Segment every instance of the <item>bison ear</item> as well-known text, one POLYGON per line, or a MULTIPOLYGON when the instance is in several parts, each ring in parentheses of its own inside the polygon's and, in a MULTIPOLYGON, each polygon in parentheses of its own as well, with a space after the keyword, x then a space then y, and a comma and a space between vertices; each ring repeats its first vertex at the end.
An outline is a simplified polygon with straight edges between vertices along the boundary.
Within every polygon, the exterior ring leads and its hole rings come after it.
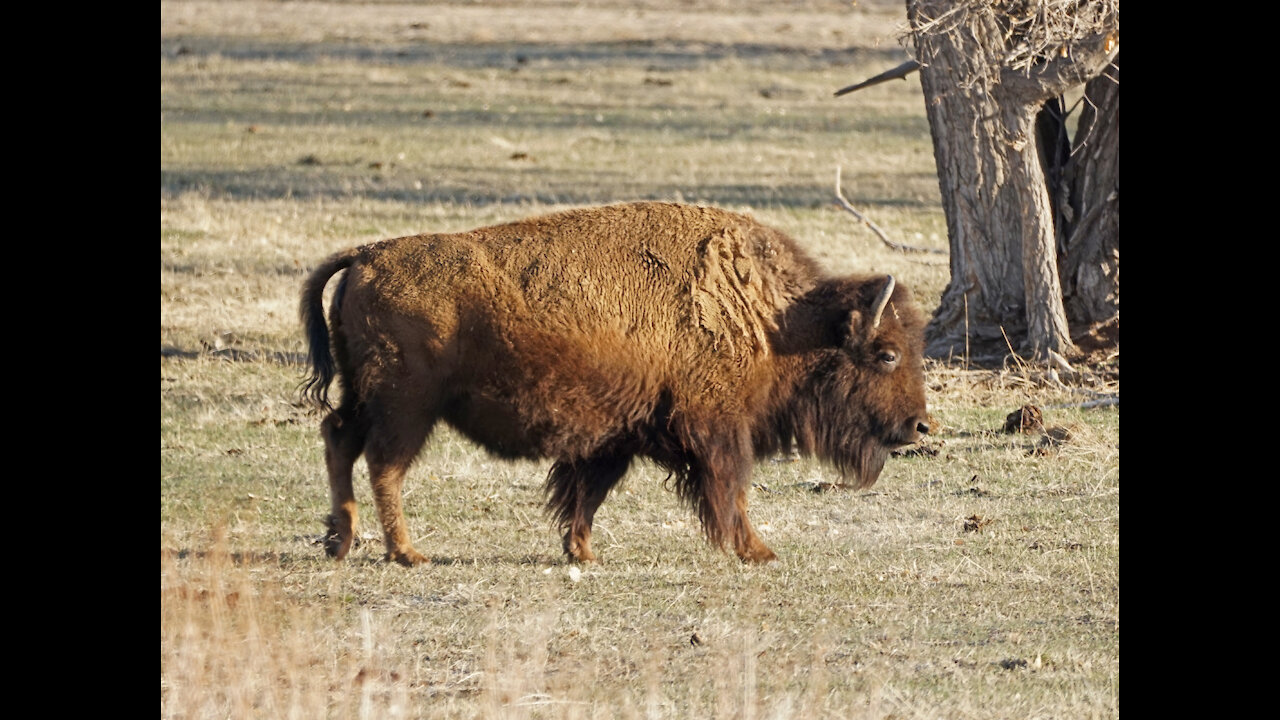
POLYGON ((859 309, 853 309, 843 318, 840 330, 841 343, 851 350, 861 346, 867 339, 869 326, 864 314, 859 309))

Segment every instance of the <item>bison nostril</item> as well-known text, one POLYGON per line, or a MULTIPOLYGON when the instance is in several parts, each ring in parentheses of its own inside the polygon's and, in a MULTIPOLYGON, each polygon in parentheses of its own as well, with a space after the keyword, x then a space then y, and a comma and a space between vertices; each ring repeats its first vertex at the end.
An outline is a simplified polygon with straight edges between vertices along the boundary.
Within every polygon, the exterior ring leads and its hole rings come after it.
POLYGON ((922 421, 917 423, 917 430, 922 434, 928 434, 930 431, 929 423, 922 421))

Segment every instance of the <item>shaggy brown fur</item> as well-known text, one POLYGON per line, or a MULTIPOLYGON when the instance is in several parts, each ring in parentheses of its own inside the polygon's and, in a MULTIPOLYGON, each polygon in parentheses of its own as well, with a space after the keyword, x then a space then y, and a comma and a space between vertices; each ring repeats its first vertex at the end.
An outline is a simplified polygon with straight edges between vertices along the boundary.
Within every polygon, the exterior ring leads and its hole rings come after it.
POLYGON ((907 289, 882 276, 826 277, 788 236, 744 216, 712 208, 660 203, 635 203, 569 211, 469 232, 392 239, 341 252, 322 263, 303 286, 301 311, 313 363, 305 393, 327 407, 327 389, 336 373, 342 389, 342 402, 322 423, 332 503, 325 551, 338 559, 348 553, 357 521, 351 469, 362 452, 368 464, 389 558, 409 566, 426 560, 410 543, 401 506, 402 479, 437 421, 442 420, 501 458, 553 458, 546 484, 549 510, 564 534, 564 550, 575 561, 592 561, 591 524, 596 510, 636 456, 648 457, 672 473, 676 492, 694 507, 712 544, 731 544, 742 560, 762 562, 776 557, 752 530, 745 510, 753 460, 792 446, 830 461, 864 487, 876 481, 890 450, 927 432, 921 357, 923 321, 907 289), (326 328, 321 296, 331 276, 347 270, 334 296, 326 328), (884 290, 892 290, 878 319, 874 309, 884 290))

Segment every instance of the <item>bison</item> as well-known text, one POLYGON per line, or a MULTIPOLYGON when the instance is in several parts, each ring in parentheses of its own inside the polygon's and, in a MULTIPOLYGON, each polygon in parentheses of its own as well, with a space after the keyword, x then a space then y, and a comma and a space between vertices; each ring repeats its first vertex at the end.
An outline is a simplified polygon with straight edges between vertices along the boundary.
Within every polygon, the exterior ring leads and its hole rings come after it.
POLYGON ((676 492, 695 509, 709 542, 753 563, 775 559, 746 517, 753 460, 794 448, 829 461, 859 488, 875 483, 892 448, 916 442, 928 428, 922 369, 922 316, 908 289, 885 275, 828 276, 785 234, 743 215, 709 207, 644 202, 571 210, 461 233, 416 235, 372 243, 329 256, 306 280, 300 301, 311 365, 301 391, 330 412, 321 424, 332 504, 324 546, 328 555, 340 559, 349 552, 358 519, 351 474, 357 457, 365 455, 389 560, 412 566, 427 559, 412 546, 400 500, 406 471, 440 420, 500 458, 552 459, 545 485, 548 510, 563 535, 563 550, 572 561, 592 562, 591 527, 597 509, 637 456, 648 458, 670 473, 676 492), (326 321, 322 296, 331 277, 343 270, 326 321), (332 410, 327 390, 337 374, 342 402, 332 410))

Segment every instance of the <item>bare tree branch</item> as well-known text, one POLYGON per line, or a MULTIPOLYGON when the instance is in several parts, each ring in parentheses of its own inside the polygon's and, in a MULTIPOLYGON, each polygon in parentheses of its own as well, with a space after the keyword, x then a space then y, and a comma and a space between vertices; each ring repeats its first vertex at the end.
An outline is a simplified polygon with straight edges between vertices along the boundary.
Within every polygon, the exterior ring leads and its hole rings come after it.
POLYGON ((930 248, 920 248, 892 242, 879 227, 854 208, 842 194, 841 185, 841 176, 842 168, 837 165, 835 184, 835 197, 839 206, 853 215, 875 233, 885 245, 894 250, 901 252, 930 253, 937 254, 946 254, 946 251, 930 248))
POLYGON ((1066 359, 1060 354, 1053 350, 1048 350, 1047 353, 1050 364, 1063 372, 1070 373, 1074 373, 1075 371, 1066 359))
POLYGON ((856 84, 848 86, 836 91, 834 95, 838 97, 861 89, 895 79, 905 79, 910 73, 920 69, 921 64, 913 59, 907 61, 892 69, 856 84))
POLYGON ((1047 61, 1025 70, 1006 67, 1001 73, 1000 84, 1004 91, 1043 101, 1083 84, 1106 69, 1119 53, 1118 32, 1105 30, 1076 40, 1068 46, 1064 45, 1060 51, 1047 61))
POLYGON ((1075 408, 1087 409, 1096 407, 1119 406, 1119 395, 1117 394, 1103 397, 1079 403, 1067 403, 1045 406, 1048 408, 1054 409, 1075 408))

